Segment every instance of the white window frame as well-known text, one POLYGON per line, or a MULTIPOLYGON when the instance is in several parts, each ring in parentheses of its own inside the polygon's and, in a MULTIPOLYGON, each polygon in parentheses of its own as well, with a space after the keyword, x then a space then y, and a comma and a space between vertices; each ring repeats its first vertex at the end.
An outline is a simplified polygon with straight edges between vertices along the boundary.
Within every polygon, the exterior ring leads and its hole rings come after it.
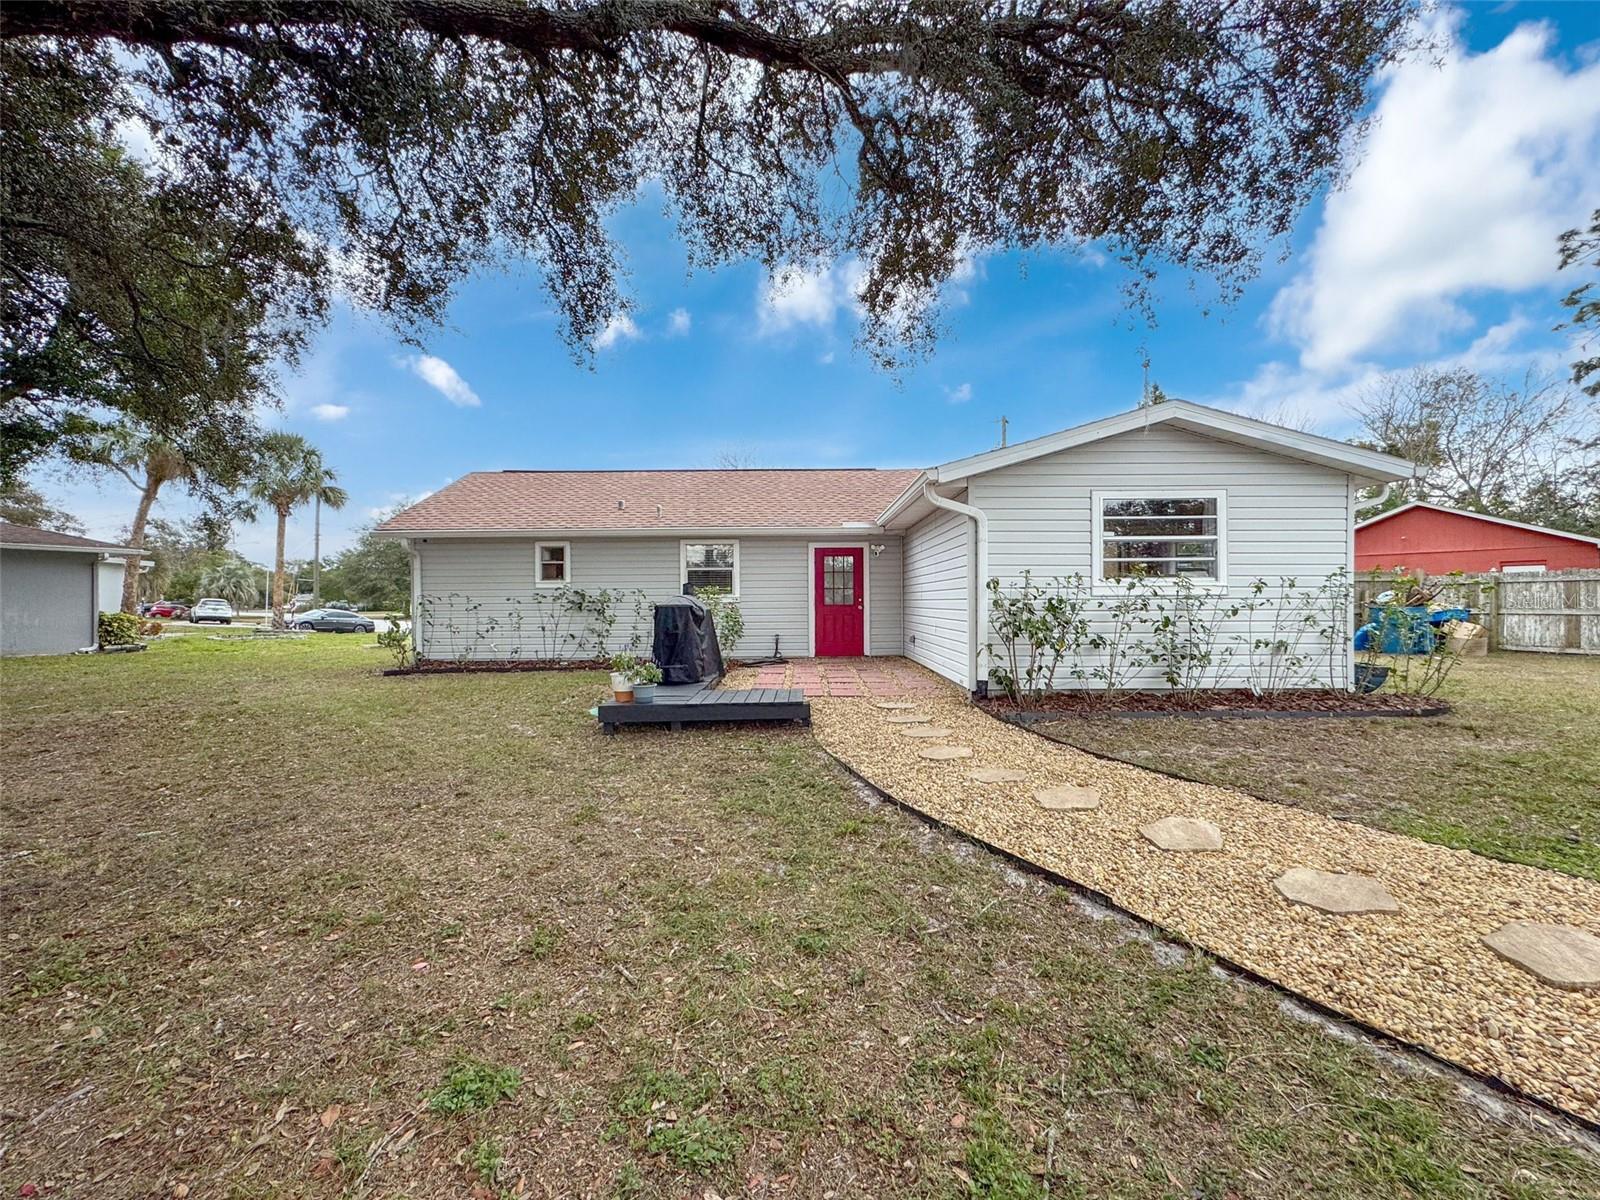
MULTIPOLYGON (((1163 490, 1137 489, 1095 490, 1091 493, 1091 519, 1092 591, 1101 594, 1113 594, 1125 590, 1124 582, 1104 578, 1104 506, 1107 501, 1200 499, 1214 501, 1216 506, 1216 578, 1187 577, 1189 585, 1200 590, 1225 592, 1228 585, 1227 536, 1227 494, 1225 489, 1194 488, 1168 488, 1163 490)), ((1145 577, 1145 583, 1159 589, 1177 589, 1179 577, 1145 577)), ((1195 540, 1191 539, 1159 539, 1164 540, 1195 540)))
POLYGON ((535 546, 535 585, 540 588, 558 588, 570 585, 572 576, 572 543, 565 541, 536 541, 535 546), (542 578, 542 552, 544 548, 559 548, 563 549, 563 577, 559 580, 548 581, 542 578))
POLYGON ((733 550, 732 588, 728 598, 737 600, 740 595, 740 586, 741 576, 740 569, 741 553, 740 540, 722 537, 682 538, 679 548, 680 588, 688 583, 687 546, 692 545, 731 545, 733 550))

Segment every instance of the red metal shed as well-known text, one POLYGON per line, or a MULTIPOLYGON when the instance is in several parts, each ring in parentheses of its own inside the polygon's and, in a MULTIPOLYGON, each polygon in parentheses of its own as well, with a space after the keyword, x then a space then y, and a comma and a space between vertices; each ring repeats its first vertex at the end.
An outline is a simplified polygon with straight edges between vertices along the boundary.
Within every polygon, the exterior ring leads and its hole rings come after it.
POLYGON ((1362 571, 1400 566, 1434 575, 1457 571, 1472 573, 1508 570, 1534 571, 1600 567, 1600 539, 1583 536, 1427 503, 1413 502, 1356 525, 1355 535, 1356 569, 1362 571))

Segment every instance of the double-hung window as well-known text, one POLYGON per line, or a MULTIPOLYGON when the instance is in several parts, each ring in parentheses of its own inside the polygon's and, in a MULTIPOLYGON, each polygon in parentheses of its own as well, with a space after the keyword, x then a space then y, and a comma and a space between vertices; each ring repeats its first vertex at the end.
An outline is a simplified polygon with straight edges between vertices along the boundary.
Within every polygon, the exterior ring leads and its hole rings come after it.
POLYGON ((719 588, 728 595, 737 596, 739 588, 739 545, 738 541, 712 542, 685 542, 681 543, 681 581, 699 590, 709 587, 719 588))
POLYGON ((559 587, 570 583, 571 545, 566 542, 539 542, 535 544, 536 564, 536 584, 541 587, 559 587))
POLYGON ((1169 493, 1119 492, 1094 492, 1094 574, 1096 583, 1115 583, 1130 577, 1187 579, 1200 584, 1222 585, 1226 582, 1225 493, 1189 491, 1169 493))

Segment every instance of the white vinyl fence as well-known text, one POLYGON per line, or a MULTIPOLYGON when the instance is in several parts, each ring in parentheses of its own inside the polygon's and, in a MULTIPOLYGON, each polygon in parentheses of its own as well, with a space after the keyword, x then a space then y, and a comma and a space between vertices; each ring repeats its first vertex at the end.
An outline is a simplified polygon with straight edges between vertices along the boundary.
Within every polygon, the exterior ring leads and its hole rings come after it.
MULTIPOLYGON (((1533 574, 1517 572, 1431 578, 1428 585, 1444 584, 1436 603, 1454 603, 1471 610, 1474 619, 1487 628, 1491 649, 1600 655, 1600 569, 1576 569, 1533 574)), ((1358 621, 1366 620, 1367 606, 1376 595, 1396 585, 1393 573, 1362 573, 1357 580, 1358 621)))

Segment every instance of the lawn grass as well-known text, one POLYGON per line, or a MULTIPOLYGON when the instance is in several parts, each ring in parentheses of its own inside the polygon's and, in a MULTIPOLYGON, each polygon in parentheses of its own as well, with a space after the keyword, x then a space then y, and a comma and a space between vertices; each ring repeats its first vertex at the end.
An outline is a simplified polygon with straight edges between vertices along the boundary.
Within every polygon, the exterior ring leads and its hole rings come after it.
POLYGON ((1035 727, 1053 738, 1092 752, 1105 754, 1485 855, 1600 881, 1600 682, 1600 662, 1591 657, 1527 653, 1501 653, 1462 661, 1442 692, 1455 711, 1440 718, 1339 720, 1069 719, 1035 727))
POLYGON ((116 1198, 337 1196, 850 1197, 1590 1197, 1600 1190, 1598 1162, 1535 1120, 1486 1116, 1440 1080, 1401 1071, 1280 1012, 1273 993, 1220 976, 1202 954, 1163 955, 1053 887, 856 792, 804 731, 734 728, 599 736, 587 711, 605 686, 598 673, 382 678, 367 639, 316 635, 284 643, 166 641, 139 655, 6 662, 3 672, 1 855, 7 932, 0 988, 0 1192, 116 1198))

